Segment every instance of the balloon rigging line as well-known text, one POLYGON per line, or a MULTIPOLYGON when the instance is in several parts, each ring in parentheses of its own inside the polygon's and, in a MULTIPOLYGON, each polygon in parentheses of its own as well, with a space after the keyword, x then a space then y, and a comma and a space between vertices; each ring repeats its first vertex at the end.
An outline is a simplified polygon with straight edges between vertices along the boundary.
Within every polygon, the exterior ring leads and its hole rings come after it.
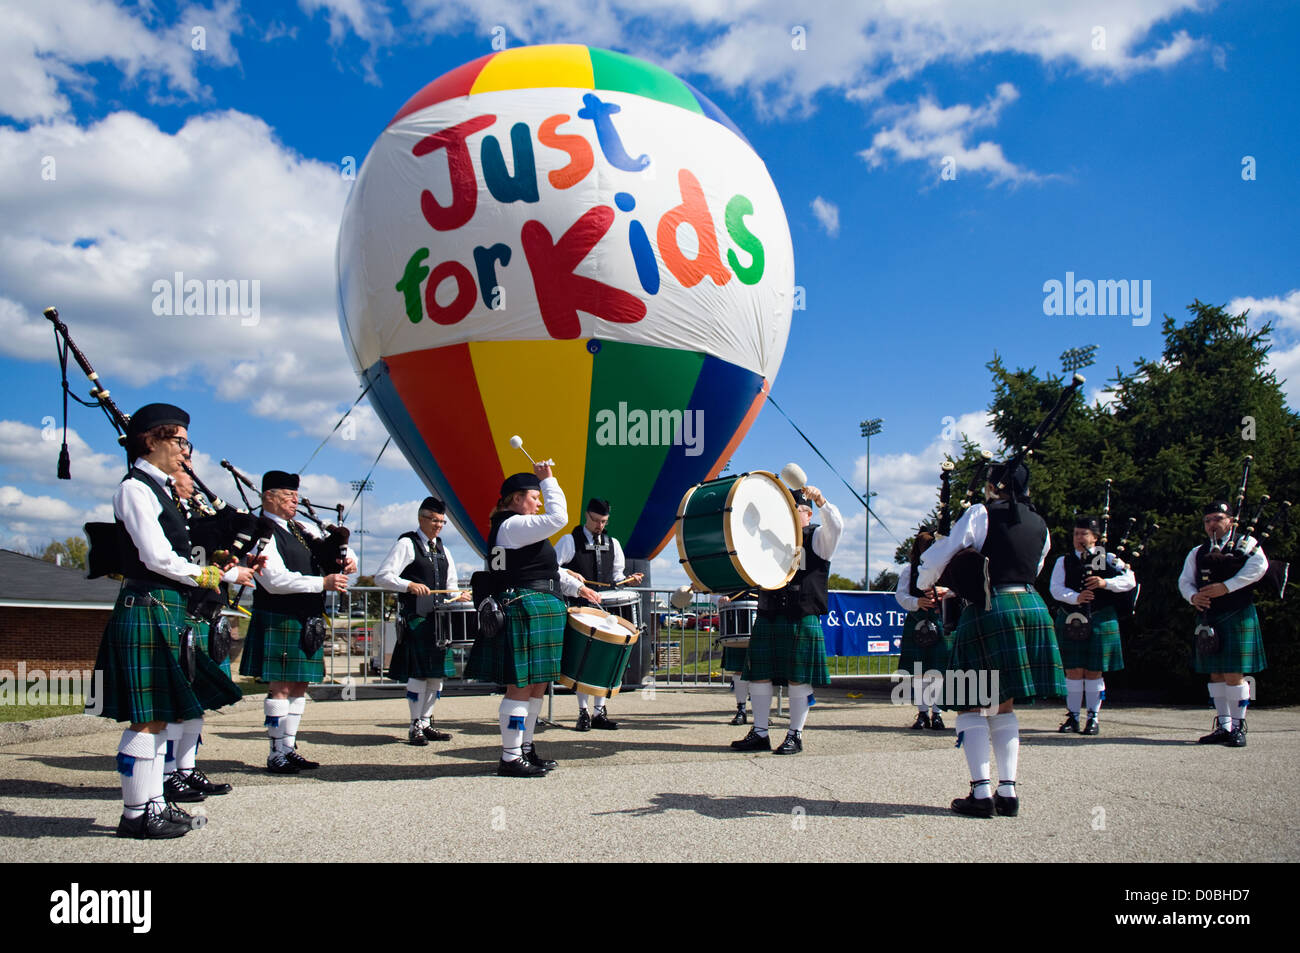
POLYGON ((359 484, 355 495, 348 505, 345 515, 342 519, 346 520, 346 515, 350 513, 351 507, 359 497, 370 480, 370 478, 392 439, 391 434, 386 440, 384 444, 366 476, 359 484))
POLYGON ((371 387, 371 383, 367 382, 366 386, 353 404, 343 415, 335 425, 335 426, 311 455, 306 463, 302 466, 298 472, 301 475, 319 452, 343 423, 355 408, 366 395, 371 387))
POLYGON ((780 407, 769 393, 766 400, 774 406, 813 450, 817 455, 841 481, 871 516, 875 518, 882 528, 901 545, 901 541, 892 532, 869 505, 843 477, 807 436, 780 407))

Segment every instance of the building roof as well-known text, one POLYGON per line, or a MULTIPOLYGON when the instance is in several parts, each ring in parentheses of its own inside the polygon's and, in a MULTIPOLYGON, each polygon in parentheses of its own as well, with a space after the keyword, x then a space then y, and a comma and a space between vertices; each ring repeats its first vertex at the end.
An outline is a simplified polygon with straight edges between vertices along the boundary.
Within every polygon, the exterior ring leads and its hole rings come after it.
POLYGON ((105 577, 87 580, 84 570, 59 566, 54 563, 0 548, 0 605, 20 603, 45 605, 92 604, 96 606, 111 605, 116 601, 120 586, 119 581, 105 577))

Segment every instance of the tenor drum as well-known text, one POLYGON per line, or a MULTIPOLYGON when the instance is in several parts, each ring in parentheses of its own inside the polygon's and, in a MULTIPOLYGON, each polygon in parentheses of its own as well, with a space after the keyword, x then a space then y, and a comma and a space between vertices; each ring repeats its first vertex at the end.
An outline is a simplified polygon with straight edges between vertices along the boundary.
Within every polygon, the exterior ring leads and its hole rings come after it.
POLYGON ((759 603, 755 600, 741 600, 719 607, 719 636, 715 643, 725 649, 747 649, 753 630, 759 603))
POLYGON ((619 590, 605 590, 600 592, 601 598, 600 608, 605 611, 628 621, 639 633, 642 629, 641 612, 641 594, 633 591, 619 590))
POLYGON ((610 698, 618 694, 638 633, 635 627, 625 619, 592 606, 569 608, 561 662, 560 683, 581 693, 610 698))
POLYGON ((779 589, 786 585, 800 567, 802 533, 793 497, 776 476, 764 470, 704 482, 687 490, 678 509, 675 533, 680 561, 697 591, 723 593, 752 589, 779 589))

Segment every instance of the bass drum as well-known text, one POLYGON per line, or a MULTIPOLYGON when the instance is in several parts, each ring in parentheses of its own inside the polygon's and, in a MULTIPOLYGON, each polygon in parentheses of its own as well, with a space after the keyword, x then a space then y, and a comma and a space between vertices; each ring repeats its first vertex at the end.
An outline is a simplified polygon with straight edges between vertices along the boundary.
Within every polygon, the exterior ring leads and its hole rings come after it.
POLYGON ((569 608, 561 661, 560 683, 578 692, 603 697, 612 697, 618 694, 634 646, 638 639, 637 630, 626 620, 593 606, 569 608))
POLYGON ((798 570, 802 554, 802 532, 793 496, 774 474, 762 470, 697 484, 686 492, 678 509, 675 532, 680 562, 698 592, 731 593, 749 589, 775 590, 784 587, 798 570))
POLYGON ((600 592, 601 598, 600 608, 605 611, 628 621, 639 633, 643 630, 641 610, 641 594, 636 592, 623 590, 604 590, 600 592))

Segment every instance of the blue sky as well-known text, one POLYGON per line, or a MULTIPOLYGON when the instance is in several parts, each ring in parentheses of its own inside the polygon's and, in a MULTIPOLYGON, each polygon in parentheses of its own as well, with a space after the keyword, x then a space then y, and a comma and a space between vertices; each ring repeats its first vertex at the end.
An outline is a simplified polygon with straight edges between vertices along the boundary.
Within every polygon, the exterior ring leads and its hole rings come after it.
MULTIPOLYGON (((225 456, 249 472, 302 466, 360 391, 341 344, 334 306, 333 246, 350 182, 339 172, 347 156, 359 163, 395 110, 433 77, 492 50, 492 43, 578 42, 621 50, 666 66, 702 90, 734 120, 766 163, 787 210, 798 283, 806 291, 772 395, 860 492, 866 464, 858 421, 881 416, 885 429, 871 444, 876 509, 895 536, 904 538, 935 498, 945 416, 987 440, 988 362, 995 349, 1010 364, 1056 370, 1062 349, 1095 343, 1100 362, 1086 373, 1094 395, 1117 367, 1159 352, 1161 314, 1180 316, 1194 298, 1244 309, 1279 324, 1272 359, 1280 377, 1300 382, 1300 290, 1296 163, 1300 102, 1291 64, 1300 16, 1292 4, 1130 0, 1100 3, 936 2, 919 11, 882 11, 883 4, 823 3, 798 16, 772 0, 683 4, 677 0, 440 3, 304 0, 298 3, 134 4, 0 1, 0 330, 0 371, 8 385, 0 415, 0 546, 25 549, 78 532, 85 519, 104 518, 121 466, 110 428, 93 411, 72 407, 73 482, 54 479, 59 440, 43 439, 44 419, 61 415, 53 336, 40 309, 54 303, 126 412, 150 400, 173 400, 191 409, 201 475, 223 494, 233 488, 215 462, 225 456), (151 313, 151 283, 178 270, 261 280, 261 316, 255 328, 230 317, 164 319, 151 313), (1045 281, 1075 279, 1150 281, 1150 317, 1044 315, 1045 281)), ((834 569, 861 577, 864 516, 835 478, 770 406, 764 410, 733 460, 732 471, 800 462, 850 520, 834 569)), ((350 441, 334 437, 305 470, 305 492, 319 502, 351 501, 347 482, 368 472, 386 434, 363 400, 350 441)), ((373 569, 425 490, 391 447, 366 505, 367 567, 373 569)), ((872 572, 892 562, 893 539, 872 525, 872 572)), ((681 581, 673 553, 655 562, 655 582, 681 581)), ((466 564, 472 553, 450 533, 452 552, 466 564)))

